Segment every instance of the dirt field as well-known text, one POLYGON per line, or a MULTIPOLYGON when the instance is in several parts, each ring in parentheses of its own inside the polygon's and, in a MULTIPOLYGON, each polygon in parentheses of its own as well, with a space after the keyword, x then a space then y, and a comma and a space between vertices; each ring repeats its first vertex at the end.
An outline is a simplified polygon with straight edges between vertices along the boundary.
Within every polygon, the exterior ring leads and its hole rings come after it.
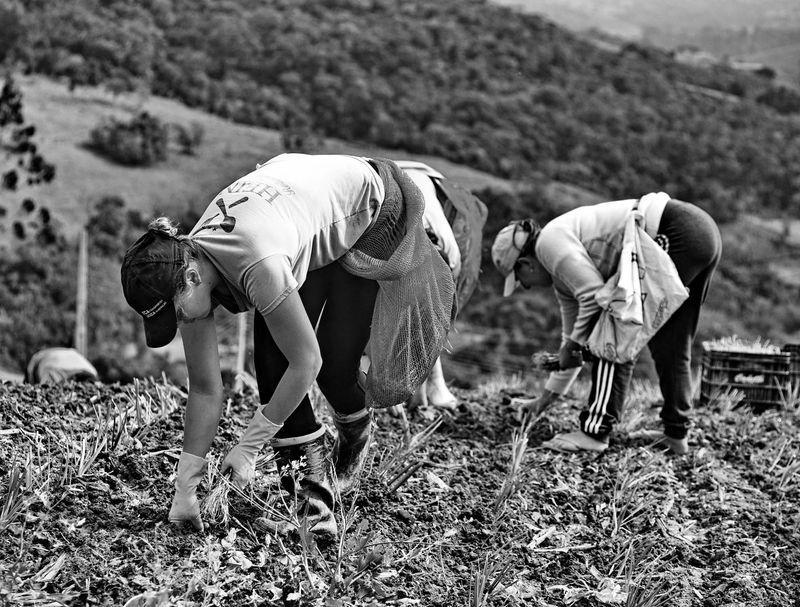
MULTIPOLYGON (((355 499, 345 498, 338 513, 341 541, 322 545, 303 529, 285 536, 265 530, 262 517, 290 516, 279 500, 269 457, 264 458, 253 494, 231 496, 228 523, 206 517, 205 534, 166 523, 180 441, 184 393, 176 387, 150 381, 127 386, 81 385, 45 387, 0 383, 0 605, 228 606, 470 605, 592 606, 596 605, 767 606, 800 604, 800 414, 796 403, 756 416, 744 408, 733 409, 737 398, 720 398, 697 412, 689 456, 673 457, 628 439, 628 432, 657 421, 657 389, 635 383, 625 420, 606 454, 557 455, 537 447, 555 432, 573 427, 582 393, 545 414, 525 434, 509 400, 530 390, 518 381, 492 381, 473 391, 457 391, 462 403, 454 414, 413 411, 405 419, 376 411, 377 435, 369 468, 355 499)), ((210 485, 219 483, 214 470, 255 406, 252 394, 229 394, 227 412, 211 454, 210 485)))

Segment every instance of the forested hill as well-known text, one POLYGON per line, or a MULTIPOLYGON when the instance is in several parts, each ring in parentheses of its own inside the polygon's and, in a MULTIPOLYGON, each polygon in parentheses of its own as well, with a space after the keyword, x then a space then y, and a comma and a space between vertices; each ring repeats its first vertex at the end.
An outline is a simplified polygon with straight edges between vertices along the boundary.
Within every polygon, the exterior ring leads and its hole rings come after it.
POLYGON ((795 112, 800 106, 795 92, 775 87, 770 80, 721 68, 702 70, 676 64, 666 52, 629 45, 617 51, 601 50, 534 15, 525 15, 478 0, 277 0, 267 3, 260 0, 77 0, 60 2, 25 0, 20 5, 0 1, 0 59, 12 60, 31 71, 69 78, 73 84, 103 84, 115 90, 142 88, 239 121, 283 130, 300 147, 312 135, 329 136, 447 158, 503 177, 535 182, 556 179, 589 188, 609 197, 625 197, 657 189, 702 205, 723 221, 743 210, 766 209, 797 214, 795 167, 800 166, 800 129, 795 112))

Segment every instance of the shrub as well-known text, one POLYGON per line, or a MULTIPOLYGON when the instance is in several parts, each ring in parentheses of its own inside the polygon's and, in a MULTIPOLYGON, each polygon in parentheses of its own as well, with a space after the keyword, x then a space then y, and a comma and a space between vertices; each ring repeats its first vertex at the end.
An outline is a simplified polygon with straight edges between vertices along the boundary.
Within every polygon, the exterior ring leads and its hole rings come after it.
POLYGON ((168 129, 158 118, 144 111, 136 115, 131 121, 125 122, 112 117, 104 120, 91 131, 89 145, 100 153, 121 164, 140 166, 149 166, 167 159, 168 129))
POLYGON ((756 101, 771 107, 781 114, 791 114, 800 112, 800 94, 791 89, 781 86, 777 86, 769 89, 757 97, 756 101))
POLYGON ((202 124, 196 121, 192 121, 188 127, 179 123, 173 123, 172 127, 175 133, 176 141, 180 147, 181 153, 188 155, 194 155, 197 149, 201 144, 203 140, 205 132, 202 124))

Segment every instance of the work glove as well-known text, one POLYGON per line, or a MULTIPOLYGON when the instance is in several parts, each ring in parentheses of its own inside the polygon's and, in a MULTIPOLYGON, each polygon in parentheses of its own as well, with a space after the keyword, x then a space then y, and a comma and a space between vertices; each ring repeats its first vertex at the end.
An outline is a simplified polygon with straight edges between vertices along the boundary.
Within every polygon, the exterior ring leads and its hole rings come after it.
POLYGON ((562 345, 559 351, 559 365, 561 370, 569 369, 582 366, 583 362, 582 352, 583 348, 580 344, 569 339, 567 339, 562 345))
POLYGON ((539 416, 555 402, 559 399, 560 395, 557 393, 545 389, 543 393, 537 398, 523 405, 522 409, 534 418, 539 416))
POLYGON ((204 458, 182 451, 179 461, 175 483, 175 493, 168 518, 171 523, 181 524, 189 521, 198 531, 203 531, 204 527, 200 515, 199 503, 196 494, 196 489, 204 474, 207 462, 204 458))
POLYGON ((266 418, 262 413, 263 407, 257 410, 247 428, 240 439, 237 445, 232 448, 223 461, 221 471, 222 475, 230 470, 230 478, 235 487, 241 489, 251 482, 254 476, 256 459, 261 449, 281 428, 283 424, 275 424, 266 418))

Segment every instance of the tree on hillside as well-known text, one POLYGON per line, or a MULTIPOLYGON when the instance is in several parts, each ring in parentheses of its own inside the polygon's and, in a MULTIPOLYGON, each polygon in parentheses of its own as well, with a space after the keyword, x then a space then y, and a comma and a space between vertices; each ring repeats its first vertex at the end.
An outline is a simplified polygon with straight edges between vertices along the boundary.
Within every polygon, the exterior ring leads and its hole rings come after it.
POLYGON ((23 33, 23 16, 21 8, 17 3, 6 0, 0 0, 0 66, 6 60, 12 50, 17 44, 23 33))
POLYGON ((55 167, 45 159, 35 141, 36 127, 24 120, 22 95, 13 78, 7 77, 0 92, 0 148, 4 153, 4 163, 0 168, 3 189, 24 195, 17 209, 3 209, 3 217, 10 226, 5 235, 13 243, 0 257, 0 363, 23 369, 29 357, 43 345, 70 345, 72 333, 70 301, 74 301, 74 253, 59 234, 47 207, 37 203, 27 190, 51 181, 55 176, 55 167))
POLYGON ((75 270, 77 263, 74 247, 67 245, 64 239, 57 239, 49 243, 22 242, 9 254, 0 256, 0 308, 3 312, 0 327, 0 364, 12 366, 22 370, 36 351, 47 346, 71 346, 74 332, 75 288, 75 270))
MULTIPOLYGON (((0 188, 16 192, 20 192, 28 188, 52 181, 55 176, 55 166, 45 159, 34 140, 36 132, 35 125, 26 123, 23 113, 22 95, 13 78, 7 77, 0 91, 0 148, 5 156, 0 167, 0 188)), ((49 211, 46 207, 39 207, 38 212, 36 202, 30 197, 26 197, 18 210, 2 209, 4 218, 11 222, 13 236, 20 241, 32 234, 38 241, 52 242, 55 238, 49 211)), ((0 229, 8 229, 1 222, 0 229)))

